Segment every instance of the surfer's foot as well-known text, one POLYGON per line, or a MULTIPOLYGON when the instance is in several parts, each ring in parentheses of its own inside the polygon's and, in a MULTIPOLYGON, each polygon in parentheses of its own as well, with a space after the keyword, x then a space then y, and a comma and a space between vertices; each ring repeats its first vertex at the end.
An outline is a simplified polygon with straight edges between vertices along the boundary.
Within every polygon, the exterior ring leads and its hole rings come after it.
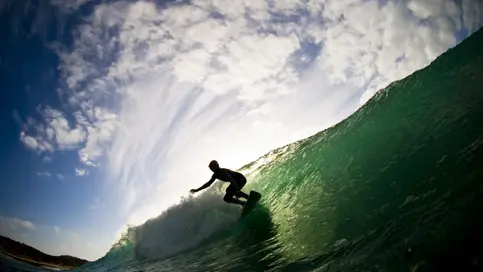
POLYGON ((249 195, 241 191, 239 191, 234 195, 238 198, 242 197, 243 198, 248 199, 249 196, 247 196, 249 195))
POLYGON ((236 198, 234 198, 229 202, 237 204, 244 206, 246 203, 245 201, 240 200, 236 198))

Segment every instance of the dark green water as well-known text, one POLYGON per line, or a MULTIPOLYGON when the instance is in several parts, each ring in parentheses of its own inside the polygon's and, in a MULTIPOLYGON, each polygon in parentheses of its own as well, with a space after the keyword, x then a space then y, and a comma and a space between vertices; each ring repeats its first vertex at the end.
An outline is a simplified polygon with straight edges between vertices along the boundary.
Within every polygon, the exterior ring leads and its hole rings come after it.
MULTIPOLYGON (((258 162, 271 158, 270 162, 256 168, 254 163, 245 167, 249 180, 247 188, 263 193, 261 205, 245 220, 232 223, 201 240, 196 245, 164 257, 152 257, 143 247, 150 224, 177 217, 183 211, 197 208, 195 203, 189 202, 144 226, 132 229, 124 244, 111 250, 105 257, 83 268, 87 270, 112 271, 483 271, 483 39, 482 29, 456 47, 444 54, 429 66, 382 90, 368 103, 347 119, 335 126, 314 136, 269 153, 258 162)), ((232 210, 207 210, 204 216, 212 221, 227 220, 232 210)), ((193 227, 186 230, 187 235, 195 235, 200 232, 200 225, 193 223, 193 227)))

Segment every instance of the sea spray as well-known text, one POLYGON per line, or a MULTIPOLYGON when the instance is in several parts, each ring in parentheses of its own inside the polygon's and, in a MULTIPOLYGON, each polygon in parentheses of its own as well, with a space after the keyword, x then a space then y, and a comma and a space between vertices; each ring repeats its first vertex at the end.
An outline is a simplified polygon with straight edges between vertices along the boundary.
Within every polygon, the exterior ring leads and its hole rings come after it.
POLYGON ((194 247, 217 232, 231 225, 239 218, 240 210, 240 206, 228 205, 222 200, 222 195, 212 191, 203 193, 198 197, 191 197, 183 199, 179 204, 171 207, 155 218, 149 220, 144 224, 135 228, 134 235, 134 247, 136 256, 148 258, 161 258, 173 255, 180 252, 194 247))

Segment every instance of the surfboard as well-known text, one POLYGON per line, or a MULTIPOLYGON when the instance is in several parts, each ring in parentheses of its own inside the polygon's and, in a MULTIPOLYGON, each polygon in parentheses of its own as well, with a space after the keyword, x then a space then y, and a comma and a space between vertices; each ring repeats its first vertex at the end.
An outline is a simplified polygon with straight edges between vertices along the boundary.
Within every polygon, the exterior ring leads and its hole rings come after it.
POLYGON ((260 199, 261 198, 261 194, 255 191, 250 191, 250 193, 247 202, 244 206, 242 210, 241 217, 243 217, 245 216, 252 211, 256 204, 260 199))

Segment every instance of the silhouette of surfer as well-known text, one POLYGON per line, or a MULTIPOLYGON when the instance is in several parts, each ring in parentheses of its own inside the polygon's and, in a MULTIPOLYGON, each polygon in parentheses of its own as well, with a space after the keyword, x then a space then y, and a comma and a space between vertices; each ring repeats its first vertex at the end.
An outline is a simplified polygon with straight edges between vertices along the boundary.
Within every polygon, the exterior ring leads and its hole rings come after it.
POLYGON ((195 193, 209 187, 217 179, 226 182, 230 182, 230 185, 226 188, 226 193, 223 199, 225 202, 238 204, 242 206, 246 205, 246 201, 239 200, 238 197, 242 197, 248 200, 248 195, 241 190, 246 183, 246 179, 244 175, 238 172, 230 170, 231 169, 221 168, 216 160, 214 160, 209 163, 209 168, 214 172, 210 180, 199 188, 190 190, 191 193, 195 193))

